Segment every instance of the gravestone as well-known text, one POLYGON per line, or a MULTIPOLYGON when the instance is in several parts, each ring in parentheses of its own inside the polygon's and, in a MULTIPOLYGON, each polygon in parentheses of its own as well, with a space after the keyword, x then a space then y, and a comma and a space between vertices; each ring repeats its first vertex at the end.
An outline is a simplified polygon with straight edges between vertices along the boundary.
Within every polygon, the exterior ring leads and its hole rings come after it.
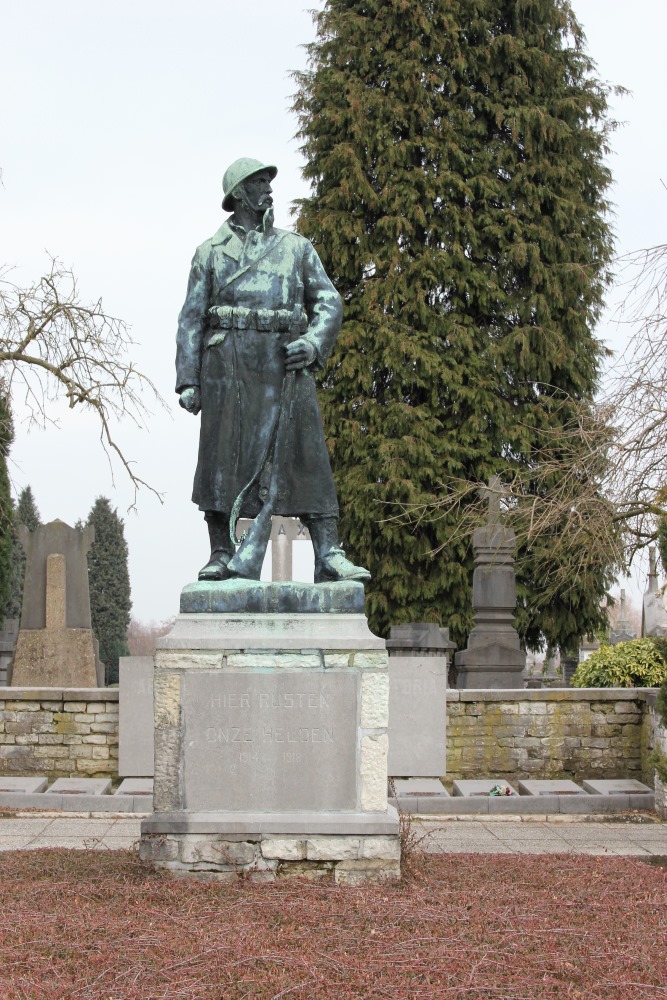
POLYGON ((119 657, 119 759, 118 772, 120 777, 144 778, 153 776, 154 759, 153 722, 153 656, 148 656, 119 657))
POLYGON ((12 674, 12 686, 31 687, 103 687, 103 671, 99 671, 91 622, 88 576, 87 554, 94 539, 94 528, 74 529, 58 519, 29 532, 25 526, 19 526, 19 537, 26 553, 26 562, 23 603, 12 674))
POLYGON ((488 500, 488 523, 473 533, 473 548, 475 555, 475 568, 473 578, 473 604, 475 625, 469 636, 466 650, 456 653, 457 687, 482 689, 523 688, 526 657, 520 646, 520 638, 514 626, 514 614, 516 606, 516 590, 513 554, 515 546, 515 533, 500 523, 500 508, 501 486, 499 478, 495 476, 490 480, 488 488, 481 491, 488 500))
POLYGON ((658 584, 657 563, 657 556, 655 547, 649 547, 649 572, 647 590, 643 598, 642 621, 642 636, 667 636, 667 590, 664 586, 660 588, 658 584))
POLYGON ((620 595, 620 611, 618 621, 615 627, 610 630, 609 639, 610 644, 613 646, 621 642, 629 641, 637 638, 637 633, 631 626, 626 616, 626 610, 625 605, 626 603, 625 590, 621 588, 620 595))
POLYGON ((601 648, 600 640, 593 636, 585 636, 582 640, 579 648, 578 661, 580 663, 585 662, 587 659, 601 648))
POLYGON ((444 775, 446 767, 446 696, 449 655, 456 646, 449 639, 449 632, 434 623, 412 623, 392 627, 386 644, 389 655, 389 747, 388 768, 390 776, 405 778, 436 778, 444 775))

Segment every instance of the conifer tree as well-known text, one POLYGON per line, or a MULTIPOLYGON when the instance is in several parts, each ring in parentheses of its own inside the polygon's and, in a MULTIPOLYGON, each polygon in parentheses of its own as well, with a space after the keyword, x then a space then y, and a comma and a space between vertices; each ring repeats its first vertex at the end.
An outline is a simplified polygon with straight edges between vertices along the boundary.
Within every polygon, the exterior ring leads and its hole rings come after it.
POLYGON ((7 460, 10 447, 14 438, 13 424, 8 403, 4 396, 0 396, 0 608, 5 609, 11 593, 13 576, 13 509, 7 465, 7 460))
MULTIPOLYGON (((596 80, 580 29, 567 0, 329 0, 316 16, 317 39, 309 48, 309 70, 298 74, 295 104, 312 195, 298 202, 298 230, 312 240, 346 307, 339 343, 322 377, 322 408, 341 507, 342 535, 352 558, 372 570, 366 603, 372 627, 381 634, 400 621, 435 620, 449 625, 460 644, 471 626, 471 552, 448 515, 429 516, 453 482, 477 481, 538 462, 542 437, 573 417, 569 404, 589 400, 595 389, 602 349, 592 332, 601 307, 611 252, 606 196, 611 177, 603 162, 608 132, 606 87, 596 80), (403 508, 423 511, 408 527, 393 516, 403 508)), ((596 563, 559 593, 546 610, 537 611, 542 582, 526 558, 521 562, 519 627, 528 644, 568 645, 601 623, 600 601, 613 577, 612 567, 596 563)))
POLYGON ((92 628, 99 643, 100 660, 105 664, 106 684, 113 684, 118 682, 118 661, 120 656, 127 655, 127 629, 129 624, 131 607, 127 544, 125 539, 123 522, 107 498, 98 496, 85 522, 95 528, 95 540, 90 549, 88 557, 92 628))
POLYGON ((25 552, 18 536, 17 529, 19 525, 24 525, 32 532, 42 523, 30 484, 21 491, 13 515, 13 521, 12 544, 13 548, 12 561, 12 575, 10 592, 5 605, 4 615, 5 619, 20 618, 21 612, 26 559, 25 552))

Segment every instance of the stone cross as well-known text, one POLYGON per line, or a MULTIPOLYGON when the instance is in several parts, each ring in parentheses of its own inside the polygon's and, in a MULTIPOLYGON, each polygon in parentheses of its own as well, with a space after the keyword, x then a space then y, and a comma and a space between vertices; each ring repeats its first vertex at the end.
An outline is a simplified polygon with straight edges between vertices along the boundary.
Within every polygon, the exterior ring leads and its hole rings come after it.
MULTIPOLYGON (((271 578, 273 582, 287 582, 292 580, 293 564, 292 559, 294 541, 308 541, 310 537, 308 530, 297 518, 276 516, 272 517, 272 528, 270 537, 272 544, 272 566, 271 578)), ((247 530, 252 523, 250 519, 241 519, 238 526, 243 530, 247 530)))
POLYGON ((497 525, 500 521, 500 501, 503 494, 502 483, 499 476, 494 475, 489 478, 488 486, 481 487, 478 492, 482 500, 486 500, 488 504, 487 525, 497 525))

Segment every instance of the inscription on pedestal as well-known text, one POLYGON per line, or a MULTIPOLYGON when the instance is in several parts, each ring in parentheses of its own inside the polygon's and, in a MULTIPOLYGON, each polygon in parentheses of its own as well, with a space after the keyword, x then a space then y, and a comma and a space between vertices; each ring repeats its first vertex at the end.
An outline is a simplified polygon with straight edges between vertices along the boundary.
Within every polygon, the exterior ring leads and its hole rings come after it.
POLYGON ((356 778, 357 676, 346 672, 262 674, 258 673, 206 671, 183 676, 183 706, 185 719, 184 752, 186 809, 199 811, 216 810, 234 811, 355 810, 356 806, 356 778))

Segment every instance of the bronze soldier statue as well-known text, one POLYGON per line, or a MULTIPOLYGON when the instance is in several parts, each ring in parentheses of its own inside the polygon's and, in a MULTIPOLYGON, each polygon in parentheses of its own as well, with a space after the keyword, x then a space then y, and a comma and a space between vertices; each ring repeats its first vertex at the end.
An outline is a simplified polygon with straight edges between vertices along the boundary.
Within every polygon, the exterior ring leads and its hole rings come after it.
POLYGON ((204 513, 209 532, 211 556, 199 574, 199 580, 221 580, 236 577, 258 579, 271 528, 271 515, 298 516, 309 529, 315 553, 315 582, 370 579, 368 571, 349 562, 339 544, 337 524, 338 506, 316 394, 315 371, 324 364, 333 347, 342 322, 342 303, 310 242, 299 235, 274 228, 271 185, 278 168, 243 157, 230 165, 223 177, 223 209, 233 213, 214 235, 198 247, 193 258, 186 299, 179 318, 176 365, 179 404, 193 414, 201 413, 199 452, 192 499, 204 513), (236 522, 240 516, 256 519, 237 551, 236 522))

